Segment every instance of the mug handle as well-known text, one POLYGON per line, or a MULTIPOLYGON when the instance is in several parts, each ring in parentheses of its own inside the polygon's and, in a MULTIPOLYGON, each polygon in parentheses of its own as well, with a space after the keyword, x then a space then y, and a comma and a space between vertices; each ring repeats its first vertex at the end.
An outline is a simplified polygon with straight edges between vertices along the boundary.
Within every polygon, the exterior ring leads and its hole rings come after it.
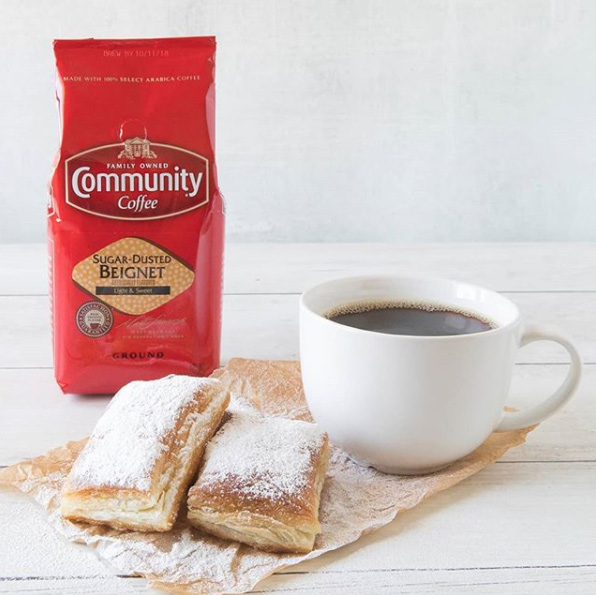
POLYGON ((574 344, 562 333, 554 327, 545 326, 529 325, 524 330, 520 345, 522 347, 532 342, 546 340, 555 342, 565 348, 571 358, 570 367, 565 379, 559 388, 549 397, 545 401, 526 410, 515 412, 506 412, 500 422, 495 429, 496 432, 502 432, 521 429, 539 423, 551 415, 564 405, 571 397, 579 385, 582 373, 582 363, 581 358, 574 344))

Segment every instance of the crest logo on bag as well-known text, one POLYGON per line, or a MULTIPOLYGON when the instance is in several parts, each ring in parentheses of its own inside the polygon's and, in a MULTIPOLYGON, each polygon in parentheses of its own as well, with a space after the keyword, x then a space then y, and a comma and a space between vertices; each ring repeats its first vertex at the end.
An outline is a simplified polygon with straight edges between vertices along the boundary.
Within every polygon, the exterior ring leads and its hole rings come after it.
POLYGON ((151 149, 151 143, 146 138, 142 140, 139 136, 129 139, 124 141, 124 147, 118 156, 119 159, 128 159, 133 160, 137 158, 155 159, 157 156, 151 149))

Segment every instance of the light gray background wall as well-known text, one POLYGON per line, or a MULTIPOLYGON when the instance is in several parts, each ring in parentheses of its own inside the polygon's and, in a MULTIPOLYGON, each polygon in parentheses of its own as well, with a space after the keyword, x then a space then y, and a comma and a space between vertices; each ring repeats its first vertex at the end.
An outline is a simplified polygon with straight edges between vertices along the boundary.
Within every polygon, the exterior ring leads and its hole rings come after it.
POLYGON ((228 238, 247 241, 596 240, 596 2, 588 0, 410 0, 406 1, 326 0, 174 0, 0 0, 0 242, 43 241, 45 233, 46 184, 58 138, 53 92, 53 61, 51 41, 54 37, 127 37, 216 34, 218 38, 218 154, 221 186, 228 203, 228 238))

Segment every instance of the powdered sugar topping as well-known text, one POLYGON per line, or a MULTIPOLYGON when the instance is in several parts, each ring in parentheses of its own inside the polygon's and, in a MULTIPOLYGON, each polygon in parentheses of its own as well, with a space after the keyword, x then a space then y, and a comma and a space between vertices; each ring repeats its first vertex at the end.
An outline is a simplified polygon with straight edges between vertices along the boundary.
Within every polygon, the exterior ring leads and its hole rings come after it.
POLYGON ((155 464, 167 448, 166 439, 176 428, 181 412, 195 401, 197 393, 211 386, 219 384, 218 380, 172 375, 155 381, 134 381, 125 386, 116 394, 95 428, 85 448, 74 464, 69 477, 70 488, 102 487, 107 486, 129 489, 149 490, 151 486, 151 475, 155 464))
POLYGON ((313 466, 313 457, 323 445, 324 435, 315 424, 279 418, 265 417, 245 409, 234 409, 231 417, 208 445, 204 465, 197 485, 202 486, 225 484, 227 489, 236 489, 244 495, 278 501, 300 493, 309 483, 313 466))

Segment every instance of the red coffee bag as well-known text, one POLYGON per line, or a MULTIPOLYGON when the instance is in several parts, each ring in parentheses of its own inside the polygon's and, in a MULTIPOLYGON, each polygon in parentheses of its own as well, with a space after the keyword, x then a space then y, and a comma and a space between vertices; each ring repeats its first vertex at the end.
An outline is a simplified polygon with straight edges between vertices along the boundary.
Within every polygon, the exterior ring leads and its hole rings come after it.
POLYGON ((48 223, 55 378, 64 392, 87 393, 112 393, 133 379, 154 379, 170 373, 205 376, 219 365, 224 208, 218 188, 214 149, 215 88, 214 83, 215 41, 214 37, 140 40, 62 40, 54 42, 57 70, 57 97, 61 119, 61 143, 51 185, 48 223))

